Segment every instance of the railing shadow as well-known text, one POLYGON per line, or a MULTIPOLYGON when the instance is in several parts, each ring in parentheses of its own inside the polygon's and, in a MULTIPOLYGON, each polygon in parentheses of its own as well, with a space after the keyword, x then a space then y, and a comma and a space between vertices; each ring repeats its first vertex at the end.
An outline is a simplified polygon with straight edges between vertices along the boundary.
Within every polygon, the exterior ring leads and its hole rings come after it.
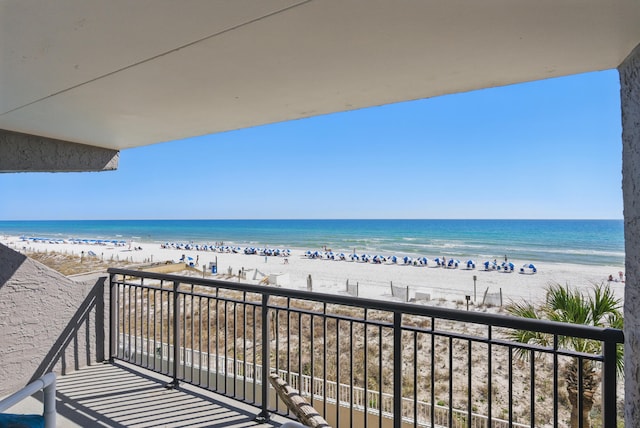
POLYGON ((100 277, 93 286, 49 351, 33 374, 30 382, 55 369, 56 365, 61 364, 60 370, 63 375, 67 373, 69 364, 67 357, 70 345, 73 357, 71 362, 74 370, 78 370, 83 366, 96 362, 105 361, 105 309, 104 294, 106 277, 100 277), (80 354, 84 350, 83 362, 80 354))
MULTIPOLYGON (((129 367, 126 363, 115 362, 95 365, 60 378, 57 393, 59 415, 81 426, 106 426, 116 428, 151 426, 166 426, 230 427, 255 426, 255 412, 235 406, 230 400, 220 401, 206 393, 202 393, 189 386, 172 389, 166 389, 167 379, 162 376, 129 367)), ((277 427, 282 425, 274 420, 267 425, 277 427)))

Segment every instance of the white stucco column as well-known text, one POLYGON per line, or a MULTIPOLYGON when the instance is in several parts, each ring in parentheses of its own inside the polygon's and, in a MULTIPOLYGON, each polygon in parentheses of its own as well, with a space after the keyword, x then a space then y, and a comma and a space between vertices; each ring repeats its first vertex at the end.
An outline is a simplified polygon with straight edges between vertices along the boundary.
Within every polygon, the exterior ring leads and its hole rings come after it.
POLYGON ((625 427, 640 427, 640 44, 619 67, 621 87, 622 131, 623 146, 622 181, 624 206, 625 248, 626 255, 625 266, 626 274, 624 316, 625 356, 625 427))

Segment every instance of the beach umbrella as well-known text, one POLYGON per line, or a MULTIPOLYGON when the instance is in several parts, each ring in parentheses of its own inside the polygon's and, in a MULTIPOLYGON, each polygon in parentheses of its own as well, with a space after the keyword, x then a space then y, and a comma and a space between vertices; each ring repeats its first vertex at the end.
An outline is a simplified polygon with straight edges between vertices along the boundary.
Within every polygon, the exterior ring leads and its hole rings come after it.
POLYGON ((476 267, 475 262, 472 260, 468 260, 466 263, 467 268, 472 268, 472 269, 476 267))
POLYGON ((485 263, 484 261, 485 270, 489 270, 492 269, 494 270, 499 268, 495 262, 486 261, 485 263))
POLYGON ((397 263, 397 258, 394 254, 390 259, 392 263, 397 263))

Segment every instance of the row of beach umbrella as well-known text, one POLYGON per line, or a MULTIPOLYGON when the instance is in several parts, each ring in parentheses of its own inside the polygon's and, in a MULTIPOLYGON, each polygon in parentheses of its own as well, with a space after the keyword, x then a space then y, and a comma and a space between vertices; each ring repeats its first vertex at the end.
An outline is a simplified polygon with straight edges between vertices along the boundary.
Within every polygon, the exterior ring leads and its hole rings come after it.
MULTIPOLYGON (((414 258, 409 256, 399 257, 394 255, 392 256, 361 254, 351 253, 353 254, 313 251, 309 250, 304 253, 305 258, 314 259, 357 262, 379 264, 394 264, 416 266, 429 266, 430 259, 422 256, 414 258)), ((463 263, 459 260, 453 258, 449 259, 442 257, 437 257, 432 260, 435 267, 440 267, 454 269, 461 267, 468 269, 475 269, 477 265, 475 261, 470 259, 463 263)), ((511 262, 504 262, 500 265, 493 261, 487 261, 482 264, 486 271, 491 271, 514 272, 516 268, 515 264, 511 262)), ((529 263, 525 263, 519 270, 520 273, 528 273, 532 274, 537 272, 536 265, 529 263)))
MULTIPOLYGON (((350 254, 329 252, 311 251, 309 250, 304 253, 305 258, 316 259, 346 261, 380 264, 395 264, 417 266, 428 266, 431 260, 437 267, 456 268, 463 265, 460 260, 454 259, 449 259, 438 257, 432 260, 424 256, 416 257, 405 256, 401 257, 394 255, 390 256, 366 254, 367 253, 360 254, 354 253, 350 254)), ((474 260, 469 260, 463 264, 469 269, 473 269, 477 266, 474 260)))
POLYGON ((292 254, 290 249, 273 248, 241 247, 237 246, 198 244, 188 243, 179 243, 167 242, 161 245, 161 248, 168 249, 174 249, 198 251, 206 251, 222 253, 229 253, 253 255, 289 257, 292 254))
POLYGON ((69 243, 74 244, 97 245, 109 245, 122 246, 126 245, 126 241, 121 240, 91 239, 72 238, 68 239, 55 238, 39 237, 32 237, 20 236, 21 241, 30 242, 34 242, 54 244, 65 244, 69 243))

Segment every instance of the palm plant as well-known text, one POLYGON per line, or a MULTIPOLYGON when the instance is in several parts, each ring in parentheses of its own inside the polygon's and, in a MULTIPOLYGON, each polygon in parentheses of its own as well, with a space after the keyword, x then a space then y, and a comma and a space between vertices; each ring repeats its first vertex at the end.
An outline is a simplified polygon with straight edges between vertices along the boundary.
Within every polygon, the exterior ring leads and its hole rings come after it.
MULTIPOLYGON (((623 319, 621 309, 621 300, 616 297, 608 285, 594 285, 592 295, 585 295, 579 290, 556 284, 548 286, 544 304, 536 307, 529 303, 517 303, 508 307, 507 311, 513 315, 527 318, 544 319, 561 322, 622 329, 623 319)), ((600 383, 600 370, 592 360, 583 360, 582 365, 583 394, 582 399, 582 411, 583 427, 591 428, 590 413, 594 403, 594 396, 600 383)), ((578 359, 573 357, 562 369, 571 406, 571 428, 578 428, 578 390, 578 359)), ((559 346, 572 349, 578 352, 592 354, 602 352, 602 343, 594 340, 571 337, 559 337, 559 346)), ((553 335, 523 330, 516 330, 511 333, 511 338, 520 342, 548 346, 553 345, 553 335)), ((622 347, 618 346, 616 365, 621 373, 623 364, 622 347)), ((528 352, 524 348, 518 356, 526 359, 528 352)))

